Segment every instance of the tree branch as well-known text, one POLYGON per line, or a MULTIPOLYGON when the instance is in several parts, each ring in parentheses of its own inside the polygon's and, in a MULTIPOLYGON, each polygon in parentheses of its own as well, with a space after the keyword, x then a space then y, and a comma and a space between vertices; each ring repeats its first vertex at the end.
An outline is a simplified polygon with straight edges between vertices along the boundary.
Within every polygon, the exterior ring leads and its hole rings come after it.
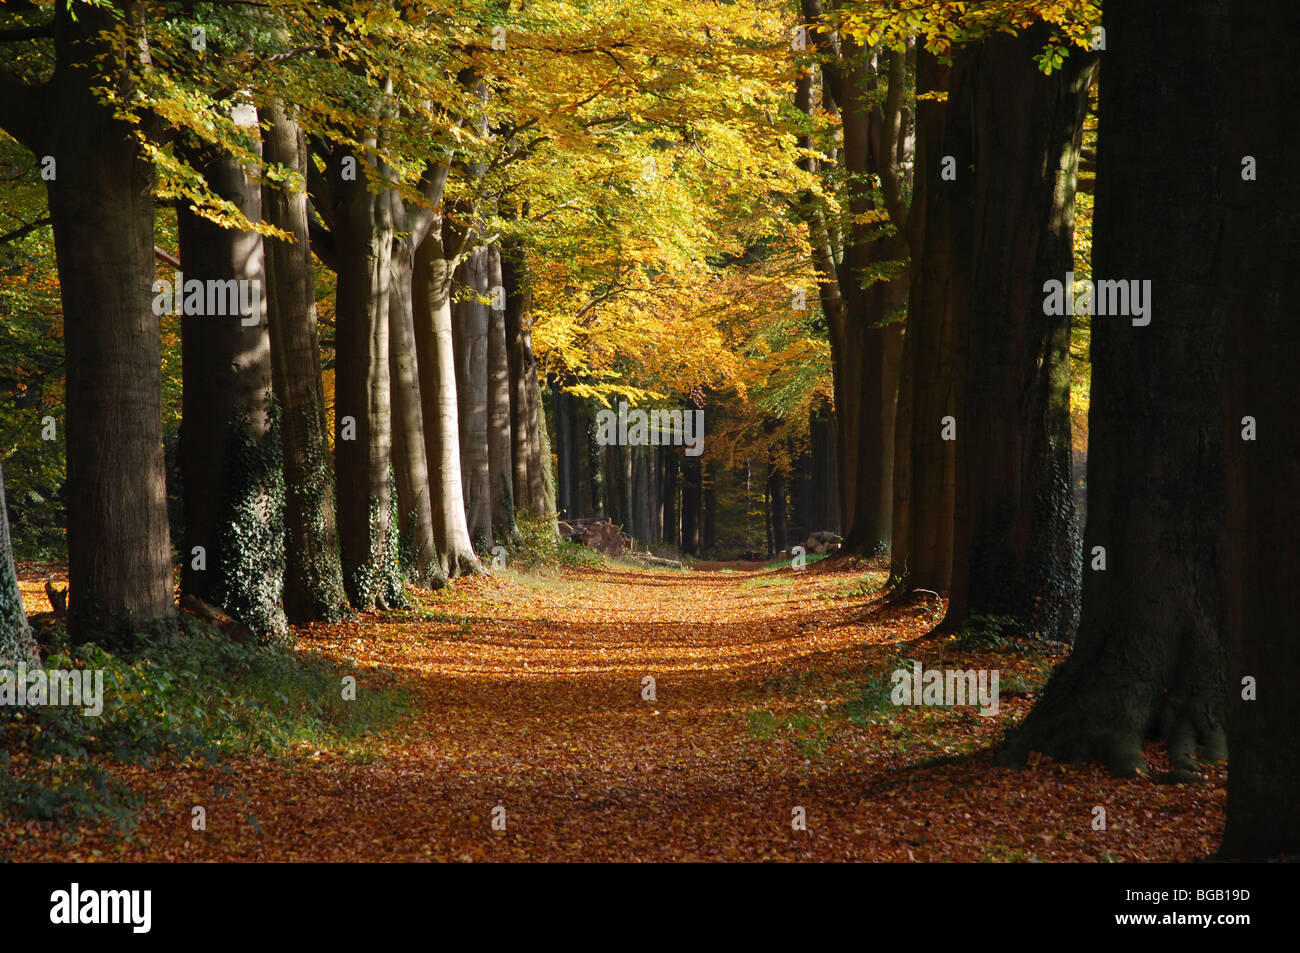
POLYGON ((909 209, 902 197, 901 179, 897 153, 897 144, 901 128, 906 76, 906 54, 890 51, 888 61, 888 87, 884 106, 882 132, 876 163, 880 175, 886 208, 900 234, 905 233, 909 213, 909 209))
POLYGON ((0 245, 19 239, 33 231, 52 223, 51 217, 46 217, 29 224, 25 224, 20 227, 0 236, 0 245))

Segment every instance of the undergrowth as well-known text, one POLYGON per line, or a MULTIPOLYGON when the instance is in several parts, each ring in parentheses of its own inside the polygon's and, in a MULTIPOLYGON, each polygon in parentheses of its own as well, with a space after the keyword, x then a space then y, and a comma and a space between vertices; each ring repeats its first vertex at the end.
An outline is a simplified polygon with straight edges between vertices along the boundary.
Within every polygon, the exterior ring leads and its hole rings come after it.
POLYGON ((93 644, 56 648, 43 664, 47 670, 89 669, 103 672, 102 714, 88 717, 79 706, 0 706, 0 815, 77 823, 109 818, 124 831, 132 828, 140 801, 116 778, 122 764, 150 766, 161 758, 173 764, 218 764, 225 756, 250 753, 281 754, 297 743, 344 744, 394 720, 405 706, 404 695, 391 684, 391 675, 376 685, 372 677, 356 686, 355 700, 344 700, 343 677, 357 673, 321 656, 280 645, 239 644, 217 631, 187 619, 184 634, 146 640, 129 656, 113 654, 93 644))

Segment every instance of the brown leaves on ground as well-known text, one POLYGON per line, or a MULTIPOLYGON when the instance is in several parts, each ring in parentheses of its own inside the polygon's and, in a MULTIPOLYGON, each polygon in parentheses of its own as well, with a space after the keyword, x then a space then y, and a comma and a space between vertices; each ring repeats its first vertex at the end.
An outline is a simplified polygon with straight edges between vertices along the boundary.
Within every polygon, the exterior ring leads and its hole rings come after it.
MULTIPOLYGON (((287 758, 241 759, 220 768, 167 768, 126 775, 151 798, 133 838, 123 839, 108 828, 82 831, 70 847, 55 835, 38 839, 52 858, 144 860, 611 860, 1172 861, 1206 857, 1218 846, 1224 817, 1224 768, 1206 767, 1206 783, 1180 786, 1110 778, 1099 765, 1067 766, 1040 759, 1018 772, 993 766, 992 754, 1004 730, 1024 716, 1057 656, 1007 651, 959 654, 953 641, 925 637, 941 608, 931 600, 892 608, 863 585, 865 567, 840 562, 795 572, 586 570, 471 578, 442 593, 415 593, 415 609, 296 632, 302 647, 396 672, 412 699, 410 716, 355 751, 298 748, 287 758), (995 717, 981 717, 974 708, 900 707, 889 704, 890 673, 916 659, 930 668, 999 669, 1002 706, 995 717), (194 805, 206 807, 207 831, 190 829, 194 805), (806 817, 806 831, 791 828, 798 807, 806 817), (1106 830, 1094 829, 1097 806, 1105 809, 1106 830), (643 697, 647 676, 654 679, 654 701, 643 697)), ((30 611, 44 608, 38 584, 24 583, 30 611)), ((1154 745, 1146 752, 1155 769, 1164 767, 1163 753, 1154 745)))

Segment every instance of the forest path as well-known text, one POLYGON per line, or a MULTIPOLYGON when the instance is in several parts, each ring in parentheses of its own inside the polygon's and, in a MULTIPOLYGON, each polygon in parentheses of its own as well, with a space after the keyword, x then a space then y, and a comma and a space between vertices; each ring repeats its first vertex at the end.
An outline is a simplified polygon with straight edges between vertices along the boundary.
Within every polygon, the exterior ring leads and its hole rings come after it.
POLYGON ((1191 859, 1213 851, 1222 825, 1222 783, 1181 788, 1109 779, 1101 769, 1036 763, 1024 773, 994 768, 990 751, 1007 725, 1023 716, 1052 657, 963 653, 932 638, 909 645, 933 624, 933 606, 888 607, 868 590, 884 581, 880 571, 820 563, 800 572, 570 570, 474 578, 441 593, 421 593, 411 609, 298 631, 300 647, 355 661, 360 692, 389 680, 406 691, 411 706, 400 720, 353 750, 298 748, 286 758, 236 759, 227 770, 163 768, 134 778, 155 803, 143 811, 134 843, 93 833, 84 844, 108 859, 389 860, 610 860, 853 859, 864 860, 1191 859), (930 666, 1000 668, 1003 698, 997 717, 980 717, 974 708, 898 708, 889 704, 890 672, 914 659, 930 666), (207 809, 207 831, 190 830, 190 809, 198 803, 207 809), (1109 831, 1092 831, 1093 806, 1109 811, 1109 831), (807 830, 794 828, 801 808, 807 830))

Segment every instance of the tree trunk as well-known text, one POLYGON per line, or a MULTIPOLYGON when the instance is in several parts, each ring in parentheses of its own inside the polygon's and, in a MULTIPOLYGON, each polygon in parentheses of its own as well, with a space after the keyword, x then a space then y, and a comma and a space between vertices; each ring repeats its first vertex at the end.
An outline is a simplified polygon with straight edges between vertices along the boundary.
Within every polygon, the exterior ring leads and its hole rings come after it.
POLYGON ((1221 328, 1212 303, 1220 236, 1221 80, 1228 2, 1222 0, 1192 6, 1172 21, 1154 7, 1130 3, 1107 6, 1104 18, 1108 47, 1102 74, 1093 275, 1106 280, 1150 280, 1148 325, 1134 325, 1130 316, 1096 315, 1092 322, 1092 389, 1089 422, 1088 503, 1082 617, 1076 645, 1002 755, 1006 763, 1018 763, 1032 749, 1062 760, 1103 759, 1118 776, 1144 771, 1143 742, 1163 738, 1178 778, 1195 769, 1194 754, 1224 757, 1221 581, 1223 489, 1221 402, 1221 328), (1195 107, 1208 140, 1195 150, 1186 150, 1184 115, 1195 107), (1148 41, 1158 30, 1165 39, 1157 45, 1148 41))
POLYGON ((681 480, 682 484, 682 550, 692 555, 698 555, 700 550, 701 476, 701 463, 698 457, 685 457, 682 462, 681 480))
POLYGON ((463 498, 460 465, 458 410, 451 313, 452 270, 444 255, 440 221, 435 220, 417 251, 413 281, 415 331, 425 444, 432 495, 431 499, 434 541, 441 571, 450 578, 482 571, 470 541, 463 498))
POLYGON ((525 387, 527 400, 526 421, 528 436, 528 467, 529 507, 535 518, 554 519, 556 514, 554 481, 551 465, 550 447, 535 358, 531 343, 531 318, 525 314, 521 321, 521 333, 525 387))
MULTIPOLYGON (((269 238, 264 241, 273 390, 280 413, 280 435, 284 470, 286 560, 283 607, 290 622, 337 621, 346 611, 336 525, 334 476, 330 466, 316 318, 313 263, 309 240, 306 192, 287 192, 267 182, 262 187, 265 220, 295 237, 293 244, 269 238)), ((281 165, 305 181, 308 158, 301 130, 291 111, 276 102, 265 109, 264 156, 266 163, 281 165)))
POLYGON ((513 479, 510 385, 504 306, 498 311, 498 290, 504 295, 501 252, 495 245, 487 248, 485 254, 485 277, 491 302, 487 309, 487 429, 492 521, 494 533, 500 540, 517 544, 520 540, 515 517, 515 489, 513 479))
MULTIPOLYGON (((182 552, 182 592, 224 609, 263 641, 286 637, 287 623, 282 606, 284 575, 283 469, 278 430, 273 421, 270 345, 263 290, 266 278, 261 235, 223 228, 185 208, 178 210, 178 238, 184 283, 223 289, 220 295, 201 293, 203 301, 193 313, 180 286, 173 292, 186 306, 181 320, 183 383, 179 460, 184 490, 185 537, 182 552)), ((216 194, 237 206, 251 221, 261 220, 260 189, 240 164, 228 155, 191 153, 190 158, 216 194)))
POLYGON ((701 549, 706 552, 714 552, 717 547, 717 499, 716 472, 714 466, 707 462, 701 462, 701 475, 703 483, 702 498, 702 507, 703 511, 701 549))
POLYGON ((677 490, 679 462, 676 451, 670 447, 663 447, 660 452, 663 458, 663 481, 662 536, 663 540, 673 546, 678 546, 680 542, 678 523, 677 490))
POLYGON ((971 614, 1014 617, 1022 629, 1053 641, 1070 641, 1079 620, 1080 548, 1073 509, 1069 404, 1070 314, 1045 315, 1043 287, 1048 280, 1064 281, 1073 268, 1074 187, 1088 91, 1096 71, 1096 57, 1076 51, 1048 78, 1032 59, 1047 42, 1048 28, 1040 25, 1014 37, 1000 33, 982 42, 973 64, 975 116, 972 124, 976 231, 972 255, 964 414, 956 443, 957 487, 952 586, 944 629, 959 629, 971 614))
POLYGON ((512 483, 516 493, 516 506, 527 510, 530 517, 536 518, 543 515, 533 509, 533 493, 530 478, 530 442, 528 374, 530 370, 530 362, 526 354, 524 333, 531 301, 531 292, 526 286, 525 250, 519 244, 507 244, 501 251, 502 282, 506 295, 505 326, 509 369, 512 483))
POLYGON ((788 543, 785 481, 784 474, 771 456, 769 460, 767 483, 767 494, 769 505, 771 533, 770 550, 769 555, 774 555, 784 549, 788 543))
POLYGON ((338 162, 347 155, 340 151, 328 171, 340 196, 334 217, 338 264, 336 302, 337 340, 335 457, 338 486, 339 525, 344 584, 353 607, 363 610, 401 605, 403 597, 397 563, 397 527, 392 524, 393 494, 391 439, 391 393, 389 375, 389 298, 393 228, 388 194, 372 192, 360 170, 363 159, 357 156, 356 180, 344 180, 338 162))
POLYGON ((20 662, 31 666, 39 663, 39 655, 27 618, 18 583, 3 482, 3 469, 0 465, 0 668, 13 670, 20 662))
POLYGON ((946 591, 951 577, 955 482, 955 440, 945 439, 962 420, 963 357, 957 345, 964 329, 961 313, 969 299, 969 266, 971 162, 969 144, 967 86, 969 51, 956 49, 950 78, 929 53, 921 53, 919 91, 936 91, 953 87, 947 107, 927 99, 918 106, 916 184, 909 221, 911 255, 910 290, 902 379, 908 381, 909 394, 900 401, 902 428, 896 428, 895 472, 904 483, 896 487, 893 504, 901 522, 892 534, 891 576, 906 587, 946 591), (941 175, 947 156, 956 170, 956 181, 942 180, 941 175))
POLYGON ((1300 705, 1292 677, 1300 670, 1300 643, 1293 631, 1299 609, 1295 576, 1300 560, 1300 434, 1295 425, 1295 398, 1288 386, 1300 340, 1300 329, 1289 304, 1294 276, 1300 272, 1300 233, 1296 218, 1300 192, 1295 175, 1275 163, 1300 151, 1300 136, 1288 95, 1300 39, 1300 9, 1294 3, 1265 0, 1233 9, 1226 100, 1234 110, 1227 120, 1226 181, 1227 220, 1220 297, 1225 323, 1225 390, 1223 434, 1226 462, 1226 606, 1228 731, 1231 754, 1228 778, 1227 817, 1220 857, 1262 860, 1300 854, 1300 753, 1294 740, 1300 705), (1244 181, 1239 157, 1253 156, 1260 166, 1259 181, 1244 181), (1256 426, 1251 440, 1243 439, 1249 416, 1256 426), (1253 679, 1257 690, 1247 700, 1245 679, 1253 679))
MULTIPOLYGON (((37 154, 56 158, 56 176, 47 183, 62 298, 66 360, 66 420, 69 593, 69 635, 77 642, 93 639, 130 645, 143 626, 175 616, 161 424, 161 338, 151 290, 154 273, 154 172, 137 139, 137 128, 116 116, 117 104, 94 89, 103 85, 125 100, 135 94, 118 70, 121 53, 105 35, 120 25, 113 9, 81 6, 75 23, 61 13, 56 45, 60 67, 39 94, 48 120, 24 137, 37 154)), ((139 8, 133 7, 123 22, 133 30, 139 8)))
POLYGON ((389 298, 389 363, 392 400, 393 465, 398 498, 398 515, 407 571, 411 583, 421 588, 436 589, 446 585, 446 578, 438 563, 433 531, 431 490, 425 441, 414 325, 413 279, 416 236, 412 232, 404 201, 393 191, 389 196, 395 232, 391 258, 389 298))
POLYGON ((491 476, 488 455, 487 307, 479 297, 487 294, 486 249, 480 246, 473 249, 455 272, 460 296, 452 305, 452 320, 459 419, 462 485, 466 508, 466 518, 471 541, 478 552, 487 552, 492 546, 491 476))

